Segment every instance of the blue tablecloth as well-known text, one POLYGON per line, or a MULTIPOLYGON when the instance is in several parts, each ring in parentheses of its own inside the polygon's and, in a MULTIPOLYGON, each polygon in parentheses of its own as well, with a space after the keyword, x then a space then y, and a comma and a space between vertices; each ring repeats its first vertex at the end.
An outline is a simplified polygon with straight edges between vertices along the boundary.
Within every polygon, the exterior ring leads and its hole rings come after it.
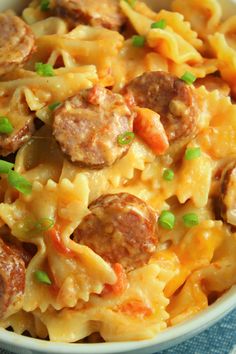
MULTIPOLYGON (((230 314, 217 324, 212 327, 201 334, 179 345, 168 350, 163 351, 161 354, 236 354, 236 310, 230 314)), ((12 353, 4 351, 0 349, 0 354, 12 354, 12 353)))

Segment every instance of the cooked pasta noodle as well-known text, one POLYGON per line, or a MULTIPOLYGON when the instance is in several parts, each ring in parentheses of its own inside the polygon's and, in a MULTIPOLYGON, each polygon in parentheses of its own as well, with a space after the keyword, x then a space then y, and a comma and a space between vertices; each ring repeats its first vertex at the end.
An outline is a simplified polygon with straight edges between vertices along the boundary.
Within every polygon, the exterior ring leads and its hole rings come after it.
MULTIPOLYGON (((34 37, 29 56, 21 49, 21 63, 0 77, 0 177, 0 276, 6 288, 0 298, 0 325, 6 329, 11 327, 18 334, 29 333, 32 337, 66 342, 93 341, 93 334, 99 333, 95 340, 114 341, 144 340, 156 336, 159 332, 192 316, 204 309, 236 283, 235 187, 236 125, 236 107, 231 98, 236 98, 235 15, 222 22, 222 10, 218 1, 173 0, 170 12, 166 10, 155 11, 142 2, 114 1, 114 14, 100 13, 94 19, 92 8, 80 9, 63 7, 62 2, 51 1, 45 9, 39 0, 34 0, 24 9, 19 27, 26 28, 34 37), (5 256, 19 265, 11 277, 5 278, 5 256), (19 277, 22 284, 14 284, 14 277, 19 277)), ((9 12, 2 16, 13 20, 9 12)))

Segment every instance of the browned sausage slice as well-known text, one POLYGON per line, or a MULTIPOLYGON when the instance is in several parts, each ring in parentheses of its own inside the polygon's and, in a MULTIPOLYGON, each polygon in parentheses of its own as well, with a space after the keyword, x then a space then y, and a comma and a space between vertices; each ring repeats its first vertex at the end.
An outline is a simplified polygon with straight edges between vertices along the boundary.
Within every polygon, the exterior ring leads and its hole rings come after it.
POLYGON ((124 89, 124 93, 130 102, 134 102, 138 106, 148 108, 158 113, 161 117, 161 121, 165 129, 169 142, 171 143, 181 139, 189 137, 192 138, 196 131, 197 116, 198 112, 194 96, 193 89, 183 81, 165 72, 159 71, 154 72, 147 72, 128 83, 124 89))
POLYGON ((62 150, 72 161, 91 168, 100 168, 111 165, 118 159, 128 152, 130 144, 120 146, 118 137, 128 131, 132 131, 133 121, 133 117, 122 96, 102 87, 97 86, 91 89, 82 91, 77 95, 65 101, 63 105, 56 110, 54 116, 53 133, 62 150))
POLYGON ((89 208, 92 213, 85 217, 75 232, 74 236, 74 240, 79 243, 88 246, 108 262, 113 263, 120 263, 127 271, 141 266, 147 263, 156 249, 157 240, 156 231, 156 225, 157 217, 154 211, 142 200, 133 195, 126 193, 120 193, 118 194, 111 194, 103 195, 92 203, 89 208))
POLYGON ((6 317, 12 313, 13 309, 16 309, 21 303, 23 299, 25 284, 25 265, 23 256, 21 256, 21 251, 9 246, 0 238, 0 318, 6 317))
POLYGON ((28 59, 34 48, 34 36, 32 31, 28 25, 22 20, 18 17, 10 14, 5 14, 1 13, 0 16, 0 75, 2 75, 13 70, 18 66, 24 63, 28 59))
POLYGON ((101 26, 110 29, 119 31, 120 28, 124 22, 125 19, 120 9, 118 0, 99 0, 101 1, 93 0, 56 0, 56 6, 55 8, 58 15, 68 19, 68 20, 73 22, 75 25, 80 23, 85 24, 89 24, 93 26, 101 26))
POLYGON ((17 120, 17 122, 12 122, 13 128, 14 126, 14 130, 10 135, 4 134, 0 134, 0 156, 6 156, 10 154, 15 152, 29 140, 33 133, 35 129, 32 117, 28 117, 24 120, 22 116, 22 119, 17 120))
POLYGON ((218 202, 218 208, 219 206, 221 216, 224 221, 232 225, 236 226, 236 161, 229 163, 225 168, 222 175, 220 196, 218 202))

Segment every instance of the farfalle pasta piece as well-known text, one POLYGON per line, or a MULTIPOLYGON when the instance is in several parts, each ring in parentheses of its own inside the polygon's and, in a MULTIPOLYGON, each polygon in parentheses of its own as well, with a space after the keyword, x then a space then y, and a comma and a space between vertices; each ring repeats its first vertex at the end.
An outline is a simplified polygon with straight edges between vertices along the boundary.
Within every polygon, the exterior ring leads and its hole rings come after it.
POLYGON ((38 316, 48 329, 49 335, 51 340, 58 341, 74 342, 94 332, 99 332, 103 339, 107 341, 136 340, 146 339, 151 337, 166 327, 165 321, 169 317, 165 310, 168 301, 163 292, 166 280, 170 275, 161 275, 162 271, 157 264, 153 263, 131 272, 127 275, 128 287, 119 297, 109 294, 101 296, 92 296, 90 299, 90 305, 88 308, 84 302, 79 302, 77 306, 74 310, 64 309, 56 314, 53 310, 43 314, 38 314, 38 316), (131 330, 126 332, 127 324, 131 330), (67 321, 67 327, 64 326, 65 320, 67 321), (140 286, 142 282, 144 286, 140 286), (80 322, 80 326, 76 325, 80 322))
POLYGON ((151 10, 146 4, 142 2, 136 1, 134 8, 139 13, 151 19, 155 22, 162 20, 165 20, 168 26, 169 26, 177 33, 189 43, 199 50, 203 46, 202 40, 198 38, 198 33, 192 30, 189 22, 185 21, 183 15, 177 12, 173 12, 161 9, 158 13, 151 10))
MULTIPOLYGON (((228 39, 226 33, 225 35, 221 33, 216 33, 216 34, 209 36, 209 42, 219 62, 218 67, 223 79, 230 85, 232 91, 232 95, 236 98, 236 86, 235 82, 236 78, 236 50, 235 41, 231 39, 228 39), (233 47, 231 45, 233 41, 233 47)), ((223 29, 227 30, 227 24, 223 29)))
POLYGON ((183 14, 185 19, 191 23, 191 27, 197 32, 200 37, 205 38, 207 35, 215 32, 220 22, 222 11, 221 7, 217 0, 207 0, 203 2, 196 0, 190 0, 186 1, 182 0, 174 0, 171 6, 172 10, 177 12, 183 14))
POLYGON ((209 156, 203 153, 197 158, 190 161, 184 159, 181 169, 179 170, 178 183, 176 195, 180 203, 185 203, 190 198, 197 207, 204 207, 207 203, 211 184, 212 170, 212 162, 209 156))
MULTIPOLYGON (((195 247, 201 247, 201 257, 192 264, 192 274, 189 271, 188 274, 191 274, 187 279, 181 291, 172 297, 168 310, 170 313, 170 324, 173 325, 190 317, 208 306, 208 300, 212 295, 215 296, 217 292, 221 293, 226 289, 232 286, 235 282, 235 262, 233 261, 234 253, 236 249, 236 242, 235 235, 230 235, 227 229, 219 222, 215 222, 215 226, 211 221, 208 222, 209 232, 205 229, 205 234, 202 235, 202 240, 200 243, 200 234, 197 239, 195 233, 196 242, 199 241, 199 245, 195 247)), ((184 266, 188 268, 192 260, 190 262, 191 256, 190 248, 187 255, 187 264, 186 261, 184 266)), ((185 253, 180 254, 178 250, 177 251, 178 257, 183 257, 185 253)), ((184 253, 188 250, 186 247, 184 253)))
POLYGON ((72 96, 80 90, 90 88, 97 82, 97 74, 95 66, 90 65, 88 66, 84 66, 67 69, 64 68, 55 70, 55 76, 47 77, 38 76, 36 73, 31 72, 24 78, 21 76, 23 72, 19 72, 20 76, 21 77, 12 79, 8 76, 8 81, 1 82, 0 89, 2 95, 11 97, 16 89, 21 90, 25 96, 28 105, 31 110, 38 110, 50 102, 56 100, 63 100, 70 96, 72 96))
POLYGON ((204 151, 213 159, 220 159, 229 157, 231 155, 233 156, 236 152, 235 144, 236 142, 236 123, 235 119, 236 113, 236 108, 235 106, 228 97, 223 97, 217 90, 210 93, 206 91, 202 86, 198 91, 199 96, 204 104, 206 108, 206 115, 208 116, 207 120, 209 120, 209 127, 200 132, 197 138, 197 141, 203 151, 204 151))
POLYGON ((68 33, 68 27, 66 23, 66 22, 59 18, 55 17, 50 17, 43 20, 37 22, 31 25, 32 30, 36 38, 47 35, 51 35, 55 34, 62 35, 68 33))
POLYGON ((147 43, 150 48, 159 53, 164 57, 170 59, 179 64, 187 62, 192 63, 197 63, 202 62, 202 58, 199 52, 190 44, 182 37, 177 33, 169 26, 164 29, 152 29, 151 27, 153 20, 137 12, 129 6, 126 2, 122 0, 121 3, 121 7, 126 16, 127 16, 138 34, 146 36, 147 43))
POLYGON ((79 25, 67 34, 61 35, 57 34, 53 35, 47 35, 39 37, 36 41, 37 48, 38 48, 37 52, 31 61, 31 66, 32 63, 41 61, 46 62, 52 62, 52 58, 54 54, 56 61, 63 54, 65 57, 65 52, 72 57, 77 65, 88 65, 92 64, 96 66, 100 79, 106 79, 109 87, 111 78, 110 76, 111 64, 112 58, 116 56, 123 43, 124 39, 118 32, 112 31, 104 28, 79 25))

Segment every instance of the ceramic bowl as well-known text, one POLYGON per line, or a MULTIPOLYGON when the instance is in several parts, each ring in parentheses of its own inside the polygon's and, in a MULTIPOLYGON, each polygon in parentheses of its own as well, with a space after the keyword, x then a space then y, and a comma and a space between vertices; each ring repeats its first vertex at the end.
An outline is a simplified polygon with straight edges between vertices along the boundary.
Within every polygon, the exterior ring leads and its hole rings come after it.
MULTIPOLYGON (((236 307, 236 285, 205 310, 201 312, 191 319, 173 327, 167 329, 159 334, 154 338, 150 340, 141 341, 110 343, 86 344, 70 344, 49 342, 22 336, 0 328, 0 347, 19 354, 95 354, 129 354, 133 353, 138 354, 151 354, 168 348, 186 340, 206 329, 218 321, 236 307)), ((20 11, 26 4, 28 0, 0 0, 0 11, 11 8, 20 11)), ((236 0, 219 0, 222 4, 225 18, 234 13, 236 14, 236 0)), ((158 0, 158 8, 168 8, 171 0, 158 0)), ((157 8, 157 4, 156 0, 147 0, 147 4, 157 8)))

